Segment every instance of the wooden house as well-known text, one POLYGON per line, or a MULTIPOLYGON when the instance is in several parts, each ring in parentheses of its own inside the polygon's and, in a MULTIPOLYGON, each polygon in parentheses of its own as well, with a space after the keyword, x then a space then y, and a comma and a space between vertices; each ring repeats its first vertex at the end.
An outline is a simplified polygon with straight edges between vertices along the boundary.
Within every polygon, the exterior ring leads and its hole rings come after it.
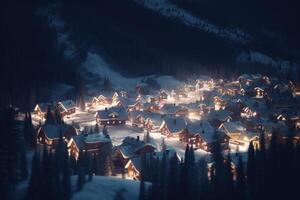
POLYGON ((152 145, 141 140, 140 139, 138 135, 136 138, 127 136, 129 137, 125 137, 123 141, 122 140, 122 144, 116 147, 113 157, 115 163, 121 166, 125 166, 128 161, 133 158, 138 157, 145 154, 149 153, 153 153, 155 151, 155 147, 152 145))
POLYGON ((70 100, 66 100, 64 101, 58 102, 55 107, 55 109, 57 109, 60 113, 62 117, 72 114, 76 112, 76 105, 74 101, 70 100))
POLYGON ((232 113, 230 111, 224 110, 220 110, 216 111, 210 111, 207 116, 207 119, 213 127, 218 128, 222 123, 231 121, 232 120, 232 116, 231 118, 232 113))
POLYGON ((164 135, 168 137, 172 137, 179 138, 180 141, 184 141, 184 142, 188 141, 188 136, 187 127, 187 123, 185 119, 181 117, 165 117, 160 127, 160 131, 162 135, 164 135))
POLYGON ((224 149, 228 149, 229 139, 229 137, 225 134, 223 132, 217 131, 212 127, 208 121, 200 120, 199 121, 195 121, 187 125, 187 129, 189 138, 188 143, 192 145, 195 148, 199 148, 206 151, 210 152, 212 148, 212 146, 215 142, 219 142, 221 145, 223 150, 224 149))
POLYGON ((160 99, 167 99, 168 97, 168 95, 166 91, 162 90, 161 90, 159 94, 160 99))
POLYGON ((46 145, 52 148, 55 148, 58 143, 60 135, 61 134, 66 142, 70 140, 73 136, 77 135, 76 130, 73 126, 66 124, 44 124, 46 125, 42 125, 38 130, 37 135, 37 143, 39 144, 46 145))
POLYGON ((241 136, 245 131, 246 133, 246 129, 243 124, 239 121, 234 121, 230 122, 225 122, 220 125, 219 130, 220 130, 227 134, 230 138, 230 139, 235 140, 239 140, 241 136))
POLYGON ((101 125, 106 125, 110 126, 119 125, 125 124, 127 119, 128 119, 128 115, 127 112, 123 106, 113 106, 115 107, 106 108, 103 110, 97 111, 96 115, 95 113, 96 122, 100 124, 101 125))
MULTIPOLYGON (((140 180, 140 178, 142 167, 142 157, 140 156, 136 157, 134 157, 130 159, 129 160, 125 166, 125 169, 127 172, 128 177, 134 180, 140 180)), ((161 160, 163 156, 164 154, 166 158, 168 160, 170 160, 174 155, 177 156, 178 161, 179 162, 180 162, 180 158, 177 155, 175 150, 168 149, 164 152, 158 152, 148 153, 144 155, 145 157, 146 162, 151 162, 151 158, 153 160, 161 160)))
POLYGON ((45 117, 45 113, 46 114, 49 107, 50 107, 51 109, 52 105, 51 103, 39 103, 41 104, 37 104, 34 108, 34 109, 33 113, 37 115, 38 116, 43 119, 45 117))
POLYGON ((161 107, 160 112, 160 113, 164 115, 181 116, 187 116, 188 112, 188 109, 185 107, 180 105, 172 104, 165 104, 161 107))
POLYGON ((154 103, 149 103, 147 102, 143 104, 143 110, 153 112, 158 112, 160 109, 158 104, 154 103))
POLYGON ((90 134, 84 134, 73 136, 68 143, 70 154, 72 156, 76 159, 78 159, 79 154, 82 150, 82 152, 88 151, 86 152, 91 155, 95 155, 99 153, 100 150, 104 148, 108 146, 108 145, 112 145, 111 143, 111 139, 108 137, 107 137, 101 133, 94 133, 90 134))

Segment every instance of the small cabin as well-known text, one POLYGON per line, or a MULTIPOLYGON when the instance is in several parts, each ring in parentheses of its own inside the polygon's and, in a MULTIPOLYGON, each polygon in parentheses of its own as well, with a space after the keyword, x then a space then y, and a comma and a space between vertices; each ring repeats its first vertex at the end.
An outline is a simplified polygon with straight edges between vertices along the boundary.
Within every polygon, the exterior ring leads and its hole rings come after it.
POLYGON ((41 104, 37 104, 34 109, 33 113, 37 115, 38 116, 43 119, 44 118, 46 113, 47 113, 48 107, 50 107, 53 105, 50 103, 39 103, 41 104))
POLYGON ((67 124, 44 124, 46 125, 42 125, 38 130, 37 135, 37 143, 42 145, 46 145, 52 148, 55 148, 58 143, 60 135, 61 133, 64 139, 67 143, 73 136, 77 135, 76 129, 72 126, 67 124))
POLYGON ((116 147, 113 158, 115 163, 120 166, 122 166, 124 167, 129 160, 129 159, 143 155, 148 153, 152 153, 155 151, 155 147, 151 144, 143 142, 145 141, 140 140, 140 138, 138 135, 136 138, 127 136, 122 142, 122 144, 116 147))
POLYGON ((166 136, 169 137, 179 138, 180 140, 186 142, 188 139, 188 133, 186 127, 187 124, 185 119, 181 117, 166 117, 163 121, 160 127, 160 130, 161 134, 166 136))
POLYGON ((208 152, 210 152, 213 144, 218 141, 221 145, 222 149, 228 149, 229 139, 229 137, 225 134, 219 131, 217 131, 211 126, 209 122, 203 120, 199 120, 188 124, 187 129, 189 137, 189 139, 188 143, 191 145, 195 148, 199 148, 208 152))
POLYGON ((220 125, 219 130, 224 132, 225 134, 229 136, 232 141, 237 141, 241 140, 241 139, 246 133, 246 129, 243 124, 239 121, 234 121, 230 122, 224 122, 224 123, 220 125))
POLYGON ((115 107, 106 108, 103 110, 97 111, 96 116, 95 114, 96 122, 103 126, 106 125, 110 126, 119 125, 125 124, 127 119, 128 119, 128 115, 127 112, 123 106, 113 106, 115 107))
POLYGON ((91 155, 95 155, 98 154, 101 149, 108 145, 112 145, 111 143, 111 139, 101 133, 94 133, 90 134, 84 134, 73 136, 69 142, 68 143, 68 148, 69 146, 71 156, 78 160, 79 154, 82 150, 82 152, 88 151, 86 152, 91 155))
POLYGON ((62 117, 69 115, 70 115, 76 112, 76 105, 74 101, 70 100, 66 100, 64 101, 58 102, 55 107, 55 109, 57 109, 60 113, 62 117))

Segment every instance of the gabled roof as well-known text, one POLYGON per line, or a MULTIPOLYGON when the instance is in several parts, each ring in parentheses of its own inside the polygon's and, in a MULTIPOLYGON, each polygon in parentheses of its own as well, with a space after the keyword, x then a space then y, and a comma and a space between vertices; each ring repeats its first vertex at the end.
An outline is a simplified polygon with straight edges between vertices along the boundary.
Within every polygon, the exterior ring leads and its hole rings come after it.
POLYGON ((48 138, 53 140, 54 139, 58 139, 60 135, 61 132, 64 137, 64 134, 71 129, 75 130, 74 131, 74 134, 76 134, 76 132, 75 128, 70 125, 66 124, 60 124, 62 125, 54 124, 55 125, 49 124, 45 124, 41 126, 40 130, 42 130, 46 136, 48 138))
POLYGON ((219 111, 214 110, 210 112, 209 111, 207 118, 209 120, 218 120, 222 122, 228 121, 227 120, 228 118, 232 118, 230 117, 232 113, 232 112, 225 110, 217 110, 219 111))
POLYGON ((40 103, 36 105, 34 109, 35 112, 37 108, 38 110, 38 107, 41 111, 42 112, 47 112, 47 110, 49 106, 52 107, 52 104, 50 103, 40 103))
POLYGON ((185 119, 181 117, 166 117, 163 121, 163 122, 160 128, 161 129, 166 125, 169 130, 172 134, 175 134, 180 132, 186 128, 187 123, 185 119))
POLYGON ((243 124, 239 121, 233 121, 231 122, 225 122, 222 124, 221 124, 220 128, 223 127, 229 134, 234 133, 241 133, 246 131, 246 129, 243 124))
POLYGON ((115 117, 120 120, 127 120, 128 117, 127 112, 123 106, 113 106, 115 107, 105 108, 107 109, 97 111, 96 116, 97 116, 101 119, 109 119, 111 118, 111 114, 115 113, 119 114, 115 117))
POLYGON ((63 110, 60 111, 67 110, 77 107, 76 106, 76 105, 74 101, 72 100, 66 100, 64 101, 58 102, 58 106, 62 108, 63 110))
POLYGON ((162 108, 160 110, 161 113, 164 114, 174 114, 178 112, 179 111, 186 109, 185 107, 179 105, 173 104, 164 104, 162 108))
POLYGON ((148 146, 150 146, 154 148, 150 143, 146 143, 143 141, 139 139, 131 137, 127 136, 129 137, 124 138, 124 139, 121 145, 118 146, 119 151, 120 151, 124 158, 129 158, 138 156, 137 152, 142 148, 148 146))
POLYGON ((77 135, 73 137, 72 138, 75 144, 79 150, 84 150, 86 148, 86 144, 89 143, 110 143, 111 141, 110 139, 106 137, 102 134, 98 133, 92 133, 94 134, 83 135, 85 134, 77 135))
POLYGON ((187 124, 187 129, 189 133, 189 134, 194 135, 198 135, 202 138, 207 142, 209 143, 214 141, 215 140, 214 136, 215 132, 215 130, 208 121, 200 120, 187 124))

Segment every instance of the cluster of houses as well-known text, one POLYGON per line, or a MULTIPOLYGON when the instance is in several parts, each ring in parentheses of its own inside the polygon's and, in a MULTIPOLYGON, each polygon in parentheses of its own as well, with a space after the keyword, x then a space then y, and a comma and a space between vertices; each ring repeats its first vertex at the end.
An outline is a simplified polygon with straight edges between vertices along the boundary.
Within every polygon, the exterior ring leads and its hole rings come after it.
MULTIPOLYGON (((224 149, 228 149, 231 144, 239 146, 246 146, 252 141, 256 146, 262 134, 268 141, 275 131, 283 143, 292 131, 295 140, 299 140, 300 134, 300 106, 299 89, 292 82, 271 77, 245 74, 233 81, 223 80, 214 80, 210 78, 196 80, 195 82, 183 85, 171 91, 161 90, 151 95, 145 95, 123 91, 117 91, 110 97, 102 96, 89 98, 86 102, 87 111, 94 110, 94 122, 104 127, 117 126, 129 126, 140 127, 148 132, 157 132, 168 138, 177 138, 180 142, 189 144, 195 148, 210 152, 213 144, 218 141, 224 149)), ((111 143, 110 139, 98 133, 88 134, 81 134, 71 125, 65 124, 61 125, 42 125, 38 132, 38 142, 49 146, 54 145, 62 132, 72 154, 76 159, 81 150, 86 150, 91 153, 98 152, 104 144, 111 143)), ((159 156, 154 146, 141 140, 124 135, 123 143, 115 147, 114 160, 125 167, 132 178, 138 179, 141 155, 148 153, 159 156)), ((76 112, 76 105, 72 100, 59 102, 53 106, 58 109, 62 116, 68 116, 76 112)), ((40 104, 35 107, 34 113, 43 118, 49 104, 40 104)))

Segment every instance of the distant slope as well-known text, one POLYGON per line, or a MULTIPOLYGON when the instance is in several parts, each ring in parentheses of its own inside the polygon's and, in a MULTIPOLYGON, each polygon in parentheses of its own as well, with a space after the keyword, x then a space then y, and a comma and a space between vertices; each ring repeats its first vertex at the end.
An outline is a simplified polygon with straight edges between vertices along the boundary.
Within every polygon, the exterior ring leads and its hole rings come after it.
MULTIPOLYGON (((82 190, 73 194, 72 200, 113 200, 115 196, 118 191, 123 190, 123 194, 124 200, 138 200, 139 188, 140 181, 135 181, 117 178, 115 177, 106 177, 94 176, 92 181, 85 184, 82 190)), ((74 177, 74 182, 76 182, 76 177, 74 177)))
POLYGON ((206 32, 214 34, 222 38, 227 39, 233 42, 244 44, 248 43, 251 39, 251 35, 242 31, 241 29, 237 28, 224 28, 212 23, 208 21, 195 16, 183 9, 177 6, 168 0, 133 0, 150 9, 158 12, 163 15, 167 17, 174 18, 178 18, 185 24, 196 28, 206 32))

